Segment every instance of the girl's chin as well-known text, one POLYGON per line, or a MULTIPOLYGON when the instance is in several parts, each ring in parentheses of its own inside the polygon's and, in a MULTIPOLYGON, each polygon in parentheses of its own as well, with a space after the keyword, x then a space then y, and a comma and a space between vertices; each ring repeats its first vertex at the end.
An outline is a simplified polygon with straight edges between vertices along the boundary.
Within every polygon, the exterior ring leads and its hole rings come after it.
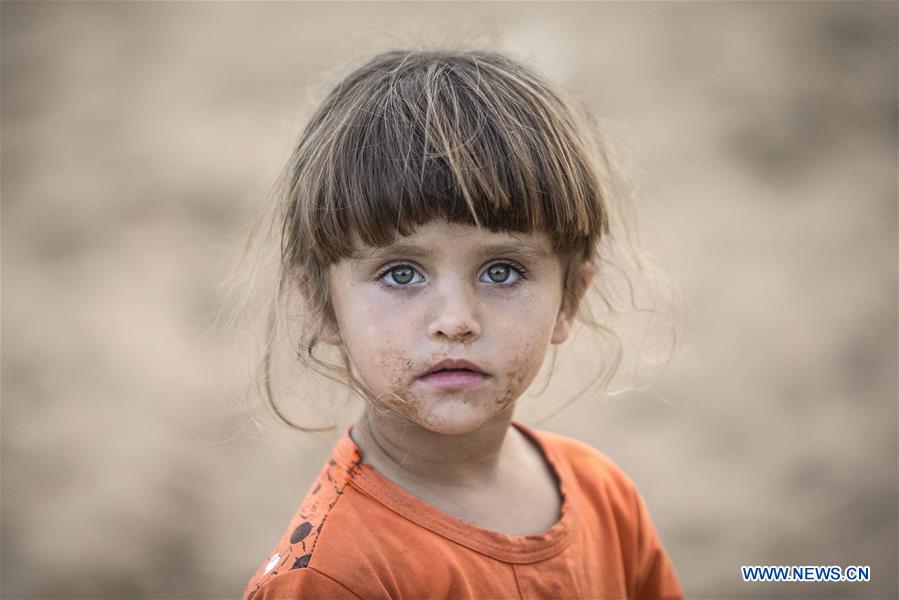
POLYGON ((416 410, 404 416, 421 427, 435 433, 445 435, 463 435, 476 431, 497 417, 512 406, 508 405, 503 406, 493 401, 480 402, 458 398, 449 398, 445 397, 429 401, 423 401, 416 406, 416 410))

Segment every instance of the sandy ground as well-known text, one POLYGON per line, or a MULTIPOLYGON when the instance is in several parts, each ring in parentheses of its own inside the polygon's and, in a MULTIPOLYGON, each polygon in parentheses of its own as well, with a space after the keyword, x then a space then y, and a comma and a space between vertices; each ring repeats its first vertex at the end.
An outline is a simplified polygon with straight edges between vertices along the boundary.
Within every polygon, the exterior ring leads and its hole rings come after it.
MULTIPOLYGON (((2 598, 235 598, 273 545, 334 440, 333 434, 297 435, 273 424, 255 428, 241 405, 252 331, 231 331, 212 317, 235 300, 220 289, 319 86, 345 59, 415 42, 470 42, 518 52, 586 98, 620 149, 638 166, 639 210, 655 253, 690 299, 687 343, 654 390, 611 396, 587 395, 542 426, 600 447, 633 477, 645 497, 690 598, 896 598, 897 591, 897 6, 896 2, 517 4, 2 3, 2 598), (742 564, 871 565, 873 581, 866 584, 747 584, 739 578, 742 564)), ((523 398, 519 416, 532 423, 569 397, 598 360, 582 336, 565 350, 545 394, 523 398)), ((357 407, 340 392, 286 379, 284 400, 294 415, 346 422, 357 407)))

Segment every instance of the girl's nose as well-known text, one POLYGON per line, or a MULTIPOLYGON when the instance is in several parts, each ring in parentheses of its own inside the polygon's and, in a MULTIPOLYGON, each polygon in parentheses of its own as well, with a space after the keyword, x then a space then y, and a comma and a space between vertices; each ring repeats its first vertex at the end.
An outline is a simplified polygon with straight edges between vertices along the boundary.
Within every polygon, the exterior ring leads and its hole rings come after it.
POLYGON ((428 336, 436 340, 460 341, 464 343, 471 343, 481 336, 481 327, 477 314, 476 300, 473 298, 472 291, 464 286, 456 286, 453 290, 438 292, 434 316, 428 327, 428 336))

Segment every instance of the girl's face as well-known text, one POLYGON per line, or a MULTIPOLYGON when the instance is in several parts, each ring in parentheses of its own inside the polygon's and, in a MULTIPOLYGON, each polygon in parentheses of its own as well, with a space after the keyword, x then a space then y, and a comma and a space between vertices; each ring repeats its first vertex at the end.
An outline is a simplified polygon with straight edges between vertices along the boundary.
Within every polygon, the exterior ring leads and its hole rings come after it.
POLYGON ((560 343, 568 337, 574 311, 562 307, 562 265, 546 235, 498 233, 472 226, 433 221, 386 247, 358 247, 353 257, 333 265, 329 273, 331 296, 337 323, 328 324, 324 341, 343 345, 373 404, 393 410, 426 430, 444 434, 464 434, 475 430, 513 405, 538 373, 550 343, 560 343))

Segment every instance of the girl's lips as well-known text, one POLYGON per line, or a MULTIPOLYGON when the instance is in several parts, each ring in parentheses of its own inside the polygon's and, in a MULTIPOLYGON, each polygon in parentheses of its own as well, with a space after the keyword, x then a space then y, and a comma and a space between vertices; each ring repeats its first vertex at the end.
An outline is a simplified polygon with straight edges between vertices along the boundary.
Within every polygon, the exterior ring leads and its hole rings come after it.
POLYGON ((479 385, 490 377, 483 373, 466 370, 442 370, 433 373, 427 374, 419 378, 421 382, 433 389, 441 391, 446 390, 468 389, 479 385))

